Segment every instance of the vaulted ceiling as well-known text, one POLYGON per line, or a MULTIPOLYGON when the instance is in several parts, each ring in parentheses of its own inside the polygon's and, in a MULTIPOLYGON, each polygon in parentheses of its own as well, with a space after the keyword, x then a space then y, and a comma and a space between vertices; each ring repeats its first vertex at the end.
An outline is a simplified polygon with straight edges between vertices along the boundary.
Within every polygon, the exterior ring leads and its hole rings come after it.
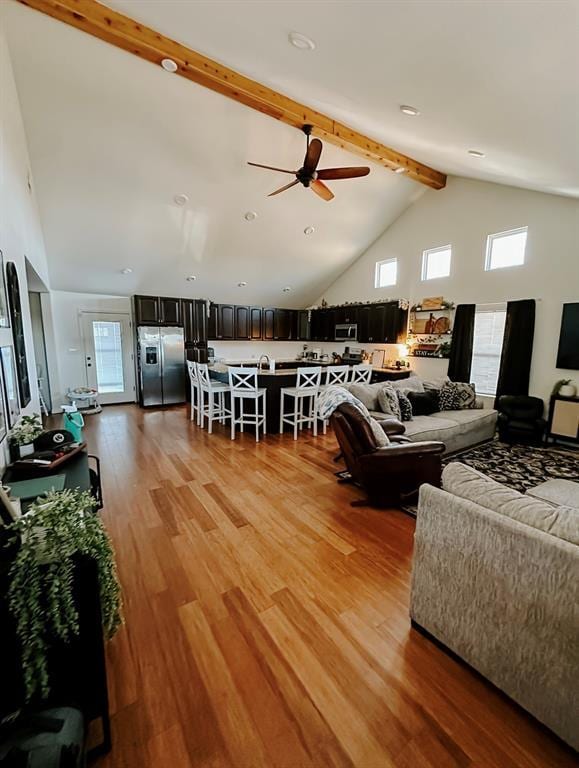
MULTIPOLYGON (((3 2, 2 14, 22 107, 49 261, 52 288, 119 294, 146 292, 210 297, 215 300, 305 306, 315 299, 420 194, 440 194, 375 166, 367 178, 333 183, 336 199, 327 204, 300 186, 272 199, 266 195, 288 180, 284 175, 247 167, 246 159, 287 168, 299 167, 304 151, 304 137, 291 128, 16 3, 3 2), (188 195, 189 202, 180 208, 173 200, 179 192, 188 195), (258 212, 254 222, 243 219, 246 211, 258 212)), ((445 172, 564 194, 579 195, 577 82, 576 7, 573 3, 321 2, 190 2, 183 0, 109 0, 109 5, 206 54, 445 172), (317 41, 314 51, 300 52, 286 42, 290 30, 298 30, 317 41), (420 117, 408 118, 397 109, 402 102, 420 108, 420 117), (467 155, 468 148, 486 152, 483 160, 467 155)), ((320 166, 359 165, 360 159, 326 144, 320 166)))

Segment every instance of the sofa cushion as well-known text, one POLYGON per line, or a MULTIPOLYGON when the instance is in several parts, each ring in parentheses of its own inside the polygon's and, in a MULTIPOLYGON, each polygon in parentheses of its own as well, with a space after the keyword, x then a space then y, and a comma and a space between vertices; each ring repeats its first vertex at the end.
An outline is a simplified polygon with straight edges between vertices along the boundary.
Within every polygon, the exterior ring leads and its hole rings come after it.
POLYGON ((526 495, 530 496, 555 506, 566 506, 579 509, 579 483, 560 478, 548 480, 533 488, 526 491, 526 495))
POLYGON ((379 389, 374 385, 358 383, 352 383, 347 388, 351 393, 355 397, 362 402, 369 411, 379 411, 378 398, 378 393, 379 389))
POLYGON ((568 507, 554 507, 547 503, 526 496, 495 481, 473 468, 458 462, 452 462, 446 466, 442 474, 442 486, 445 491, 544 532, 579 546, 579 510, 568 507))
POLYGON ((444 440, 445 433, 457 430, 457 422, 445 418, 443 414, 438 412, 430 416, 416 416, 409 422, 405 422, 407 436, 412 437, 419 435, 421 440, 444 440))

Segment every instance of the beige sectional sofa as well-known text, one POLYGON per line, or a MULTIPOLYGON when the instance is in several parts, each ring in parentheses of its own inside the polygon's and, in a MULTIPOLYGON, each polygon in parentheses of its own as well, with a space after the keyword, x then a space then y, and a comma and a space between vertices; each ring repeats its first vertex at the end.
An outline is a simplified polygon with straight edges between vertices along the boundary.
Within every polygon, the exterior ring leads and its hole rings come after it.
MULTIPOLYGON (((557 505, 511 490, 463 464, 451 463, 444 469, 441 490, 425 484, 421 487, 416 526, 410 612, 413 622, 435 637, 576 749, 579 749, 579 540, 579 509, 557 505)), ((568 491, 574 484, 566 484, 566 500, 578 497, 568 491)))
MULTIPOLYGON (((412 420, 404 422, 406 436, 414 442, 429 441, 442 441, 445 445, 445 453, 453 453, 491 439, 495 434, 497 418, 497 410, 482 407, 482 402, 478 401, 478 408, 465 410, 441 411, 428 416, 414 416, 412 420)), ((375 418, 379 420, 384 418, 384 413, 378 410, 378 393, 385 382, 363 385, 354 385, 355 390, 353 394, 361 400, 375 418)), ((413 382, 419 381, 418 377, 391 382, 394 387, 403 391, 409 388, 419 391, 413 382)))

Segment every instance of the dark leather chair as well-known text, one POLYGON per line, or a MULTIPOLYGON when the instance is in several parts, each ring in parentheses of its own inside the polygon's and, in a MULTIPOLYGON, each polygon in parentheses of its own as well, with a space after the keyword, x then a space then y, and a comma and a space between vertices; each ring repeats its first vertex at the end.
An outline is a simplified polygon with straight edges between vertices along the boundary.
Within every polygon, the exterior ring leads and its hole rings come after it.
MULTIPOLYGON (((378 506, 396 506, 416 494, 421 484, 427 483, 440 488, 441 468, 441 456, 445 447, 442 442, 412 442, 403 436, 404 426, 395 420, 386 420, 380 423, 391 440, 390 445, 379 448, 369 425, 358 409, 348 403, 342 403, 333 413, 330 420, 342 452, 345 462, 354 482, 364 489, 368 497, 368 503, 378 506)), ((352 502, 357 506, 361 502, 352 502)))
POLYGON ((511 443, 520 443, 537 445, 542 442, 546 427, 546 421, 543 417, 544 403, 540 398, 528 396, 513 396, 506 395, 499 397, 497 409, 499 412, 497 421, 500 441, 511 443))

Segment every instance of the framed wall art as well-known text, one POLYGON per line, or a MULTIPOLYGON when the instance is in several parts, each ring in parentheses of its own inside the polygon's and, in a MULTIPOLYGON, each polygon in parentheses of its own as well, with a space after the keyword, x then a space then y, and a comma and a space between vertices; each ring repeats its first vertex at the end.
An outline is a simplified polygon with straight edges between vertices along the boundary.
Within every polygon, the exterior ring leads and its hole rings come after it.
POLYGON ((0 249, 0 324, 0 328, 4 327, 5 328, 10 326, 9 312, 6 288, 6 278, 4 266, 4 260, 2 251, 0 249))
POLYGON ((8 420, 8 426, 10 429, 15 425, 20 413, 17 378, 13 350, 11 346, 0 347, 0 354, 4 386, 4 390, 8 420))
POLYGON ((6 281, 14 347, 15 363, 17 375, 17 383, 21 406, 25 407, 31 400, 30 384, 28 375, 27 356, 24 331, 18 273, 14 262, 8 262, 6 268, 6 281))

